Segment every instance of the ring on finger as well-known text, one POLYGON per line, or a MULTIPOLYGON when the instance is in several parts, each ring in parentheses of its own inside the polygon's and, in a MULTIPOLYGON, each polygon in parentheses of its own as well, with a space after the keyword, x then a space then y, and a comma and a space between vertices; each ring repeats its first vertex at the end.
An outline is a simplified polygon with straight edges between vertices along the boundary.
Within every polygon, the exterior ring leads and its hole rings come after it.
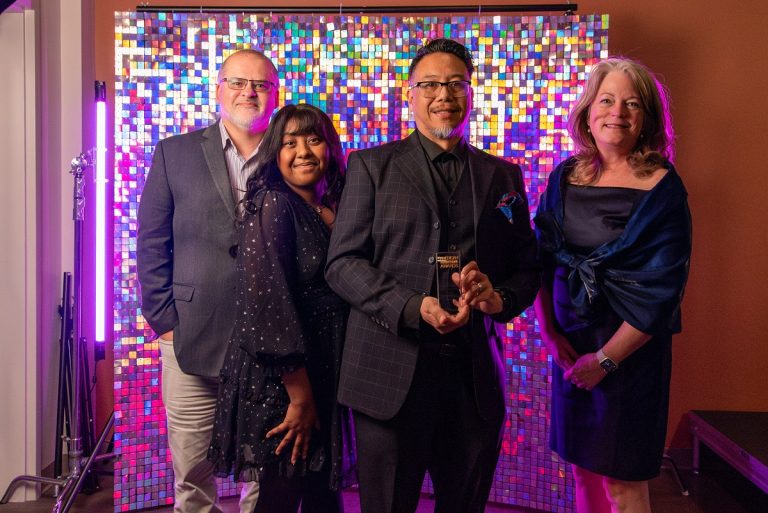
POLYGON ((484 288, 482 283, 478 282, 476 282, 476 284, 478 292, 481 292, 484 288))

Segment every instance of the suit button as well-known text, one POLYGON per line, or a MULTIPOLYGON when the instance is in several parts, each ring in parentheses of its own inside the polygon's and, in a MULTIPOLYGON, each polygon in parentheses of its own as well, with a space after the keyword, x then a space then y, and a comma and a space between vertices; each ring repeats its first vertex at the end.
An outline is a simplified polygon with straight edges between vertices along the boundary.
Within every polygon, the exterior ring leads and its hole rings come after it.
POLYGON ((428 263, 430 264, 434 264, 435 262, 435 258, 434 256, 430 256, 428 259, 428 263))
POLYGON ((238 246, 236 243, 235 245, 231 246, 228 251, 230 255, 233 258, 237 258, 238 246))
POLYGON ((437 230, 438 229, 440 228, 440 223, 436 221, 433 225, 433 228, 437 230))
POLYGON ((454 199, 452 197, 449 201, 449 205, 451 206, 455 206, 457 203, 458 202, 454 199))
POLYGON ((456 228, 456 222, 452 221, 449 224, 450 228, 456 228))
POLYGON ((455 244, 450 244, 449 246, 449 250, 452 251, 456 251, 457 247, 455 244))

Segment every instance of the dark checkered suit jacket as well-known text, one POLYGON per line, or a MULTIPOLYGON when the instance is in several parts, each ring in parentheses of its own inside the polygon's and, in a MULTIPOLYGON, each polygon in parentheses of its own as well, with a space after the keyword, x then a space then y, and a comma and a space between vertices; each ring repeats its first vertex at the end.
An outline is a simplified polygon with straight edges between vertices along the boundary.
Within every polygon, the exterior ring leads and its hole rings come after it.
MULTIPOLYGON (((338 396, 340 402, 360 412, 381 420, 391 419, 402 406, 411 383, 418 353, 418 336, 399 329, 400 318, 407 301, 415 294, 430 294, 434 275, 433 255, 438 251, 440 236, 439 212, 431 179, 417 133, 406 139, 350 154, 346 184, 331 240, 325 276, 331 287, 352 306, 347 329, 338 396)), ((519 167, 469 146, 469 168, 473 185, 476 255, 480 270, 488 274, 493 286, 509 288, 513 297, 505 311, 493 317, 498 321, 509 320, 531 304, 539 286, 538 268, 535 260, 536 242, 531 228, 522 175, 519 167), (519 200, 513 207, 513 223, 495 206, 506 192, 518 192, 519 200)), ((488 419, 499 419, 504 413, 503 380, 504 375, 500 336, 492 319, 476 311, 472 318, 472 353, 476 401, 481 415, 488 419)))

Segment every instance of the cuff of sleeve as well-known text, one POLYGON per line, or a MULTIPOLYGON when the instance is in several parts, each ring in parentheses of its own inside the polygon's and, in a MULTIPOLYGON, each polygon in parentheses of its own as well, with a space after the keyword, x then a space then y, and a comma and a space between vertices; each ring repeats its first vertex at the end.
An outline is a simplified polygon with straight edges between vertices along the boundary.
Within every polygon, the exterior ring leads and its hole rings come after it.
POLYGON ((163 334, 174 331, 176 326, 178 325, 178 320, 177 316, 173 315, 174 316, 166 316, 168 317, 161 320, 157 320, 152 323, 147 322, 155 333, 155 338, 158 339, 163 334))
POLYGON ((265 365, 265 374, 276 376, 281 376, 285 374, 289 374, 305 366, 305 362, 304 355, 300 354, 292 354, 286 356, 278 357, 259 355, 258 359, 265 365))
POLYGON ((415 294, 407 301, 401 314, 400 323, 400 328, 411 330, 419 330, 421 318, 420 310, 424 295, 419 294, 415 294))
POLYGON ((490 316, 493 321, 500 323, 507 323, 517 314, 517 301, 514 292, 510 289, 503 287, 493 289, 500 295, 502 302, 502 310, 499 312, 490 316))
POLYGON ((174 324, 169 323, 159 324, 161 325, 150 326, 155 333, 155 339, 160 340, 160 336, 164 334, 169 332, 173 332, 178 324, 178 322, 172 323, 174 324))

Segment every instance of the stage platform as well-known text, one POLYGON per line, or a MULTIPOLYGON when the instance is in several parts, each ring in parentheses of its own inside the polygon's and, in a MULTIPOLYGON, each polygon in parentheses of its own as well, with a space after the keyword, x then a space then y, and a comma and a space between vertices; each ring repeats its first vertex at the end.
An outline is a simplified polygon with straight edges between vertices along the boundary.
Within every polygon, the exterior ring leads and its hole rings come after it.
POLYGON ((768 494, 768 412, 747 412, 691 410, 689 414, 690 427, 693 438, 693 472, 699 472, 700 456, 700 444, 705 445, 764 492, 768 494))

